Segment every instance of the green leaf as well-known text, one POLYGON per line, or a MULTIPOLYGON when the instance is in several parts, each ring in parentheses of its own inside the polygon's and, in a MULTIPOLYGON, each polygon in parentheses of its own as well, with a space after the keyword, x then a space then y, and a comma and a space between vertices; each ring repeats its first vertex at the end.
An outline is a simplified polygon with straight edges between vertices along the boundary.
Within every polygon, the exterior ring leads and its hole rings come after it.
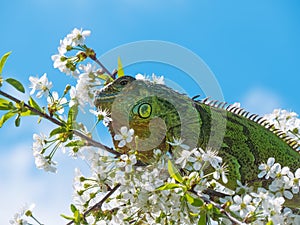
POLYGON ((15 126, 18 127, 19 127, 20 123, 20 116, 19 114, 15 120, 15 126))
POLYGON ((168 171, 171 177, 173 178, 180 183, 184 182, 183 181, 183 179, 176 167, 174 167, 174 166, 171 161, 172 160, 168 160, 168 171))
POLYGON ((62 214, 60 216, 64 218, 65 219, 70 220, 74 220, 74 218, 73 217, 62 214))
POLYGON ((6 53, 5 53, 0 60, 0 76, 2 73, 2 71, 8 57, 11 53, 11 51, 6 53))
POLYGON ((75 205, 73 203, 72 205, 71 203, 70 208, 73 213, 76 213, 74 212, 78 210, 77 209, 75 205))
POLYGON ((21 112, 20 115, 22 116, 26 116, 37 115, 31 111, 32 110, 26 109, 26 111, 21 112))
POLYGON ((34 100, 30 95, 30 97, 28 103, 30 106, 39 111, 42 112, 42 110, 39 106, 34 100))
POLYGON ((6 121, 17 113, 13 112, 10 111, 8 112, 1 117, 0 120, 0 129, 6 121))
POLYGON ((74 212, 74 221, 77 223, 79 223, 81 220, 80 212, 77 210, 74 212))
POLYGON ((25 93, 25 90, 23 85, 18 81, 12 78, 7 78, 5 81, 7 82, 14 87, 14 88, 23 93, 25 93))
POLYGON ((9 101, 5 99, 1 98, 0 99, 0 110, 8 110, 13 109, 13 104, 9 101))
POLYGON ((67 132, 67 129, 64 127, 57 127, 59 128, 55 128, 55 129, 51 131, 50 136, 51 137, 57 134, 63 133, 67 132))
POLYGON ((83 146, 84 146, 84 141, 78 140, 74 141, 69 142, 66 146, 65 144, 65 147, 75 147, 80 146, 78 147, 83 146))
POLYGON ((105 81, 105 84, 107 84, 113 81, 113 79, 110 75, 106 74, 100 74, 102 75, 98 75, 97 77, 105 81))
POLYGON ((70 127, 73 127, 73 122, 75 121, 78 114, 78 106, 75 105, 71 107, 68 113, 68 117, 67 124, 72 126, 70 127))
POLYGON ((168 183, 158 188, 157 190, 168 190, 177 188, 181 188, 182 186, 180 184, 168 183))
POLYGON ((199 207, 203 205, 204 204, 202 200, 198 198, 194 198, 194 197, 187 193, 185 193, 185 196, 187 200, 192 206, 199 207))
POLYGON ((117 71, 118 77, 121 77, 125 75, 122 64, 120 57, 118 57, 118 70, 117 68, 118 73, 117 71))
POLYGON ((204 212, 200 214, 200 218, 198 222, 198 225, 206 225, 207 224, 206 221, 207 223, 206 218, 206 213, 204 212))

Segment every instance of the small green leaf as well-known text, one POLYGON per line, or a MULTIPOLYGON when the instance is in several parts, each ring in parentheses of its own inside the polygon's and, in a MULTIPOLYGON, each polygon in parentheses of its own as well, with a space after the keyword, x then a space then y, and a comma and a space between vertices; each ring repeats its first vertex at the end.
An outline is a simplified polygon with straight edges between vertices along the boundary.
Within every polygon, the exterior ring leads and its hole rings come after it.
POLYGON ((80 146, 78 147, 83 146, 84 146, 84 142, 80 140, 76 140, 78 141, 73 141, 69 142, 66 146, 65 144, 65 147, 75 147, 80 146))
POLYGON ((171 177, 173 178, 180 183, 184 182, 183 181, 183 179, 176 167, 174 167, 174 166, 170 160, 168 160, 168 171, 171 177))
POLYGON ((51 131, 50 136, 51 137, 57 134, 59 134, 67 132, 66 128, 64 127, 57 127, 59 128, 55 128, 55 129, 51 131))
POLYGON ((187 193, 185 193, 185 196, 187 200, 192 206, 199 207, 203 205, 203 201, 202 200, 198 198, 194 198, 194 197, 187 193))
POLYGON ((20 116, 21 115, 22 116, 26 116, 37 115, 31 111, 27 109, 25 111, 21 112, 20 116))
POLYGON ((117 71, 118 77, 121 77, 125 75, 122 64, 120 57, 118 57, 118 71, 117 69, 118 73, 117 71))
POLYGON ((23 93, 25 93, 25 90, 23 85, 18 81, 12 78, 7 78, 5 81, 7 82, 14 87, 14 88, 23 93))
POLYGON ((105 84, 107 84, 113 81, 113 79, 110 75, 106 74, 102 74, 97 76, 100 80, 101 79, 105 81, 105 84))
POLYGON ((182 186, 180 184, 168 183, 158 188, 157 190, 168 190, 177 188, 181 188, 182 186))
POLYGON ((0 60, 0 76, 2 73, 2 71, 8 57, 11 53, 11 51, 6 53, 5 53, 0 60))
POLYGON ((73 213, 76 213, 74 212, 78 210, 77 209, 75 205, 73 203, 72 205, 71 203, 70 208, 73 213))
POLYGON ((30 97, 28 103, 30 106, 39 111, 42 112, 42 110, 39 106, 34 100, 30 95, 30 97))
POLYGON ((0 99, 0 110, 8 110, 13 109, 13 104, 9 101, 5 99, 1 98, 0 99))
POLYGON ((17 113, 13 112, 10 111, 8 112, 1 117, 0 120, 0 129, 6 121, 17 113))
POLYGON ((69 126, 70 124, 72 128, 72 126, 74 121, 75 121, 78 114, 78 106, 75 105, 71 107, 68 113, 68 118, 67 122, 69 126))
POLYGON ((73 217, 62 214, 60 216, 64 218, 65 219, 70 220, 74 220, 74 218, 73 217))
POLYGON ((206 214, 207 213, 203 212, 200 214, 200 218, 198 222, 198 225, 206 225, 207 224, 206 221, 207 223, 206 218, 206 214))
POLYGON ((80 212, 77 210, 74 212, 74 221, 77 223, 79 223, 81 220, 80 212))
POLYGON ((18 127, 19 127, 20 123, 20 116, 19 114, 15 120, 15 126, 18 127))

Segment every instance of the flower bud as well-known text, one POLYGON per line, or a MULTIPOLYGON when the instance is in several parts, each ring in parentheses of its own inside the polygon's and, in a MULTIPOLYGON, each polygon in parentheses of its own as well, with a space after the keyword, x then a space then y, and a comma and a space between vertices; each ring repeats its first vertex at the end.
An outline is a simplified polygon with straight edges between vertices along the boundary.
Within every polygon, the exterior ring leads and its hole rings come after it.
POLYGON ((84 52, 80 52, 76 55, 78 59, 78 62, 80 62, 84 61, 87 57, 86 53, 84 52))
POLYGON ((68 84, 65 89, 64 91, 64 95, 67 94, 70 89, 71 89, 71 85, 68 84))
POLYGON ((92 59, 92 60, 96 60, 97 58, 96 59, 96 54, 93 49, 89 48, 87 48, 86 51, 86 55, 92 59))

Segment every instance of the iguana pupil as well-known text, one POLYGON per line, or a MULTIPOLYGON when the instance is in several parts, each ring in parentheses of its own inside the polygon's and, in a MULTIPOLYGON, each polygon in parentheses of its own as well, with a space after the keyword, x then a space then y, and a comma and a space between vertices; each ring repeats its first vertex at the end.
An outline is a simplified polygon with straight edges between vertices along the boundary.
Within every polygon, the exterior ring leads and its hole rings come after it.
POLYGON ((150 117, 152 110, 152 108, 150 104, 146 103, 141 103, 143 104, 139 105, 138 109, 138 113, 141 118, 145 119, 150 117))

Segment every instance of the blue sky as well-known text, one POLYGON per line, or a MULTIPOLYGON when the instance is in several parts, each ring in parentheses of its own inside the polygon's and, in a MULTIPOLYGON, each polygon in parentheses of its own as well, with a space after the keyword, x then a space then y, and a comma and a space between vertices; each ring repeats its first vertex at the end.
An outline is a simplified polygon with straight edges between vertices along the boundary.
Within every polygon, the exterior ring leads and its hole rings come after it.
MULTIPOLYGON (((65 1, 31 0, 23 1, 14 0, 1 2, 0 13, 1 17, 0 54, 13 50, 2 75, 17 78, 28 86, 30 75, 42 75, 45 71, 53 82, 55 90, 60 90, 69 82, 73 82, 70 77, 66 77, 53 68, 50 56, 55 53, 60 40, 75 27, 89 29, 92 33, 87 42, 100 55, 118 46, 136 41, 149 40, 167 41, 183 46, 202 58, 214 74, 222 90, 224 98, 227 102, 239 102, 251 112, 266 113, 270 112, 275 108, 284 108, 300 113, 299 95, 300 23, 300 2, 295 1, 209 1, 195 0, 191 1, 175 0, 171 1, 117 0, 106 1, 92 0, 69 0, 65 1)), ((36 119, 24 119, 21 128, 13 128, 10 122, 0 129, 0 223, 4 224, 23 203, 34 201, 46 224, 59 223, 59 213, 67 211, 68 202, 71 198, 71 183, 74 167, 83 163, 68 159, 62 155, 57 158, 61 166, 57 175, 47 174, 35 170, 30 146, 33 132, 50 129, 52 125, 45 123, 39 127, 35 125, 36 119)), ((145 63, 129 67, 127 72, 133 75, 138 72, 150 74, 153 72, 175 81, 181 73, 176 69, 163 65, 145 63)), ((190 85, 181 81, 185 91, 191 96, 197 94, 200 90, 185 88, 190 85)))

